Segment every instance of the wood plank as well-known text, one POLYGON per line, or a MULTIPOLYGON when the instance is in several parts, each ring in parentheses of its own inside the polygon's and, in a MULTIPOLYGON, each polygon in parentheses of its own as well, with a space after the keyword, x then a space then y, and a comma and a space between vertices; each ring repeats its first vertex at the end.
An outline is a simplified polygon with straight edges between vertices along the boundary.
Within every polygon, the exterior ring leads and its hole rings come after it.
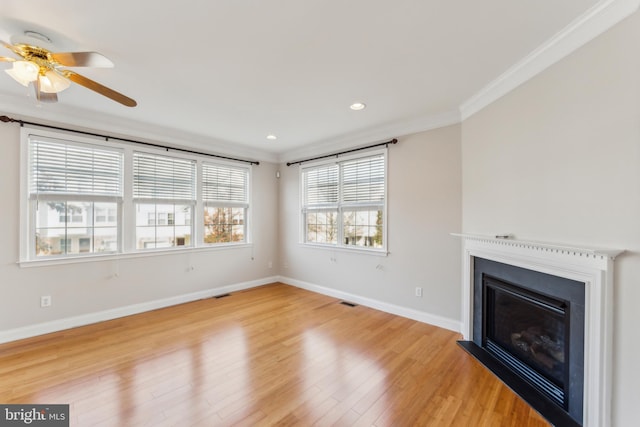
POLYGON ((332 298, 278 283, 235 293, 223 299, 208 299, 42 336, 0 345, 0 403, 67 403, 71 405, 71 425, 152 425, 156 426, 187 425, 277 425, 398 426, 429 425, 546 426, 550 425, 456 344, 459 334, 361 306, 349 307, 332 298))

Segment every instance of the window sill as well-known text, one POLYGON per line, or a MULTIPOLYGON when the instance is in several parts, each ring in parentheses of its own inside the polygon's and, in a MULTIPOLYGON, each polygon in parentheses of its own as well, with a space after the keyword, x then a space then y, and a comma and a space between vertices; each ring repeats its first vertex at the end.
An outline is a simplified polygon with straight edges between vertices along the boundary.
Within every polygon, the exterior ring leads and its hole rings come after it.
POLYGON ((29 260, 21 260, 16 263, 22 268, 27 268, 57 265, 83 263, 109 261, 127 259, 183 254, 188 253, 217 251, 233 249, 251 248, 253 245, 249 243, 214 245, 186 248, 159 249, 122 253, 98 254, 92 255, 74 256, 59 258, 48 258, 29 260))
POLYGON ((308 243, 299 243, 300 246, 304 248, 315 249, 320 249, 341 252, 375 256, 382 257, 387 257, 390 253, 387 249, 366 249, 358 247, 351 248, 349 247, 318 244, 308 243))

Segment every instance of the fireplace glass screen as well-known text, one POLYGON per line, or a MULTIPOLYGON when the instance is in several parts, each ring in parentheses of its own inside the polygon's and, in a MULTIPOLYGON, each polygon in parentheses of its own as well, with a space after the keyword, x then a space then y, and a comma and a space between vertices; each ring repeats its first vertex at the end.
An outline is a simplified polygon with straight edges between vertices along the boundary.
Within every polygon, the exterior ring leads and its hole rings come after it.
POLYGON ((565 394, 568 374, 565 361, 568 361, 569 307, 567 302, 548 297, 486 275, 483 278, 484 302, 484 327, 483 340, 485 349, 562 407, 566 408, 567 404, 565 394))

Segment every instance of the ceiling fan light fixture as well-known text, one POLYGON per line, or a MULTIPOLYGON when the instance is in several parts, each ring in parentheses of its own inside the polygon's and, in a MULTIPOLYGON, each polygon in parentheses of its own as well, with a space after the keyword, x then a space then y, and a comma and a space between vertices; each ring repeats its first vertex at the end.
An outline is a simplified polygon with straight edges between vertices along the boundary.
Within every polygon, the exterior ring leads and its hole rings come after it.
POLYGON ((48 70, 45 74, 39 77, 40 81, 40 91, 47 93, 57 93, 62 91, 66 89, 70 86, 71 82, 66 78, 62 76, 56 72, 52 70, 48 70))
POLYGON ((15 61, 12 68, 4 71, 9 75, 16 81, 24 86, 27 86, 38 78, 39 70, 39 66, 31 61, 15 61))
POLYGON ((22 85, 27 86, 32 82, 39 102, 57 102, 57 93, 66 90, 73 82, 128 107, 136 107, 136 101, 112 89, 90 79, 74 71, 62 67, 112 67, 113 63, 102 55, 96 52, 52 52, 49 47, 43 47, 42 44, 51 41, 45 36, 35 32, 26 32, 24 38, 37 40, 24 43, 19 37, 11 37, 12 45, 0 40, 0 48, 4 47, 23 60, 19 60, 9 57, 0 56, 0 61, 13 63, 12 69, 7 70, 7 74, 22 85))

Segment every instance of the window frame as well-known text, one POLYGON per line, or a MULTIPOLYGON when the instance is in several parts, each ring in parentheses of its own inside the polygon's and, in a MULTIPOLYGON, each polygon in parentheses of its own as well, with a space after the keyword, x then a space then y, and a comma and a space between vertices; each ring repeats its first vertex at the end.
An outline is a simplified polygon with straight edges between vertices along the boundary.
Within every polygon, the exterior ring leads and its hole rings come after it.
POLYGON ((388 150, 387 147, 354 154, 346 155, 335 158, 306 163, 299 167, 299 187, 300 191, 299 198, 300 204, 299 227, 299 242, 302 246, 361 253, 386 256, 388 252, 388 150), (341 164, 361 159, 371 158, 382 155, 384 167, 384 196, 382 202, 376 203, 343 203, 343 172, 341 164), (343 216, 345 211, 369 210, 374 207, 380 207, 382 212, 382 248, 377 248, 364 246, 348 245, 344 243, 344 229, 343 216), (310 207, 305 205, 305 190, 304 173, 309 170, 330 165, 338 165, 338 196, 337 203, 329 203, 310 207), (307 224, 306 217, 309 212, 327 212, 332 211, 337 212, 337 240, 335 244, 329 243, 313 242, 307 241, 307 224))
POLYGON ((197 247, 197 241, 193 221, 198 199, 198 187, 199 175, 198 160, 192 156, 175 153, 168 154, 164 151, 137 148, 132 151, 130 160, 131 168, 131 179, 130 184, 132 208, 129 216, 131 222, 130 235, 133 239, 128 247, 131 252, 146 252, 162 250, 178 250, 197 247), (136 197, 135 190, 136 186, 135 171, 135 163, 137 155, 161 159, 169 159, 192 163, 193 168, 192 175, 192 199, 182 198, 170 198, 166 194, 161 197, 146 195, 136 197), (190 206, 189 219, 185 221, 185 225, 168 224, 168 212, 159 212, 157 209, 159 205, 172 205, 175 211, 176 206, 190 206), (140 227, 154 229, 154 247, 138 247, 138 232, 140 227), (158 246, 157 233, 163 229, 173 228, 174 241, 171 246, 158 246), (137 223, 138 210, 142 205, 155 207, 153 214, 153 224, 151 224, 151 213, 148 211, 144 226, 137 223), (178 227, 190 227, 190 241, 189 245, 177 243, 182 237, 175 234, 178 227), (160 221, 165 213, 163 223, 160 221))
MULTIPOLYGON (((20 166, 21 170, 20 181, 20 250, 20 263, 27 262, 43 262, 108 256, 120 253, 122 249, 122 210, 124 186, 125 156, 123 147, 110 143, 104 143, 95 139, 73 136, 66 133, 55 132, 27 127, 21 127, 20 166), (120 187, 121 191, 119 196, 111 195, 72 194, 66 193, 47 193, 32 195, 31 191, 30 146, 32 136, 53 142, 58 142, 67 145, 83 147, 91 146, 121 153, 120 178, 120 187), (116 236, 118 244, 115 251, 44 255, 38 256, 36 252, 37 206, 41 202, 62 202, 115 203, 117 212, 116 236)), ((95 232, 95 214, 92 209, 92 221, 90 227, 95 232)), ((66 229, 73 221, 66 221, 64 228, 66 229)), ((68 211, 63 216, 68 217, 68 211)), ((66 234, 64 239, 68 240, 66 234)), ((92 231, 92 239, 94 235, 92 231)))
POLYGON ((215 160, 202 160, 200 167, 200 181, 199 179, 200 191, 198 200, 201 204, 198 211, 202 216, 196 219, 201 231, 200 241, 203 246, 208 247, 234 246, 250 244, 251 240, 251 211, 252 197, 251 193, 252 187, 252 167, 229 162, 215 160), (245 201, 204 200, 204 173, 205 165, 213 167, 227 168, 241 170, 246 174, 246 197, 245 201), (206 228, 204 221, 204 212, 207 207, 218 208, 226 208, 235 209, 240 208, 244 209, 244 221, 243 226, 244 240, 237 242, 220 242, 204 243, 206 228))
MULTIPOLYGON (((213 159, 202 155, 171 152, 168 156, 167 151, 150 147, 141 147, 132 143, 106 141, 102 138, 87 136, 81 136, 72 132, 45 130, 38 127, 23 126, 20 130, 19 239, 19 258, 17 263, 22 267, 33 267, 94 261, 99 260, 133 258, 165 255, 178 252, 226 250, 252 246, 252 185, 253 167, 235 162, 213 159), (30 183, 29 157, 30 151, 29 142, 31 135, 81 145, 90 145, 123 151, 123 162, 121 180, 122 195, 118 200, 116 209, 105 212, 108 223, 111 218, 111 213, 115 213, 117 221, 117 250, 113 251, 44 256, 35 256, 35 238, 36 218, 31 216, 32 209, 29 195, 30 183), (136 228, 135 213, 136 201, 133 196, 133 152, 141 152, 156 155, 181 158, 195 162, 195 201, 191 206, 191 216, 186 223, 192 230, 191 245, 141 250, 136 249, 135 232, 136 228), (202 162, 247 169, 247 201, 245 211, 245 240, 241 242, 205 244, 203 240, 204 232, 204 204, 202 198, 202 162)), ((68 201, 86 200, 86 196, 79 197, 63 195, 68 201)), ((115 202, 115 199, 101 199, 94 202, 115 202)), ((93 221, 95 226, 95 212, 93 212, 93 221)), ((168 224, 170 215, 166 217, 168 224)))

